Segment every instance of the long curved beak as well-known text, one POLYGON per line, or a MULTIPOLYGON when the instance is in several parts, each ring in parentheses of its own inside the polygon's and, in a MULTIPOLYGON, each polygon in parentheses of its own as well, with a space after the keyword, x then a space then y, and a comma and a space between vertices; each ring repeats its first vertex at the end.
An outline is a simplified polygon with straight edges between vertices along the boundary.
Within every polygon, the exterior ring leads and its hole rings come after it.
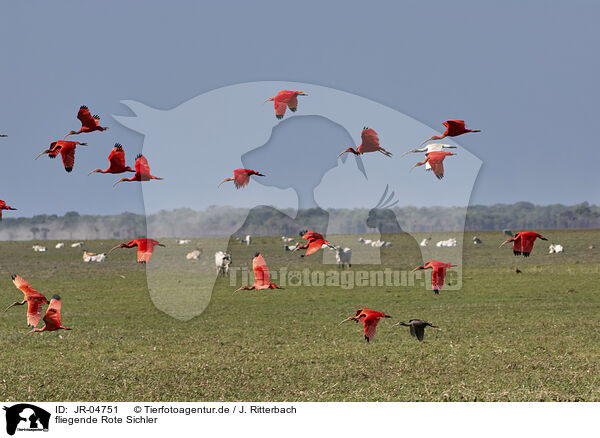
POLYGON ((266 103, 272 100, 272 98, 268 98, 270 99, 265 100, 262 104, 266 103))
POLYGON ((348 152, 349 151, 345 151, 341 153, 336 157, 338 158, 344 154, 348 152))
POLYGON ((119 180, 113 184, 113 188, 114 187, 119 183, 123 181, 123 179, 119 180))
POLYGON ((410 153, 416 152, 416 150, 414 149, 412 149, 406 152, 402 155, 399 157, 401 158, 410 153))
POLYGON ((88 176, 91 175, 91 174, 99 171, 99 169, 96 169, 88 173, 88 176))
POLYGON ((229 178, 227 178, 221 182, 218 186, 219 187, 225 182, 232 180, 229 178))
POLYGON ((120 247, 120 245, 118 245, 114 247, 109 250, 107 254, 108 255, 114 250, 120 247))
POLYGON ((341 325, 345 322, 355 319, 355 317, 350 317, 348 318, 347 318, 339 323, 338 326, 339 327, 341 325))
POLYGON ((416 164, 409 170, 409 173, 412 172, 413 169, 419 166, 416 164))
POLYGON ((43 155, 48 153, 48 151, 45 151, 41 153, 34 159, 36 160, 43 155))

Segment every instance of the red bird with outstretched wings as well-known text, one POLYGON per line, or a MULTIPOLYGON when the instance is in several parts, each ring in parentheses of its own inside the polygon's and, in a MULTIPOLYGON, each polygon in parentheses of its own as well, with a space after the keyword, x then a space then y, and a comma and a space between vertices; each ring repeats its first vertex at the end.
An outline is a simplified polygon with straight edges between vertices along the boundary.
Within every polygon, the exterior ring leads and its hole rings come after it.
POLYGON ((345 319, 338 326, 348 321, 363 322, 363 330, 365 339, 368 343, 372 340, 375 335, 377 326, 381 318, 392 318, 384 313, 370 309, 358 309, 355 315, 345 319))
POLYGON ((150 170, 149 164, 147 160, 142 154, 138 154, 136 158, 135 165, 135 175, 129 178, 122 178, 113 185, 114 186, 119 183, 125 181, 129 182, 134 181, 148 181, 154 179, 158 180, 162 180, 163 178, 151 175, 150 170))
POLYGON ((466 124, 464 120, 449 120, 442 123, 446 128, 445 132, 440 136, 433 136, 421 143, 421 146, 429 141, 436 140, 440 140, 446 137, 453 137, 461 135, 467 133, 473 133, 482 132, 479 130, 474 130, 466 128, 466 124))
POLYGON ((417 267, 412 271, 427 269, 432 269, 432 289, 435 294, 439 294, 440 289, 441 290, 444 283, 447 269, 457 266, 450 263, 443 262, 437 261, 428 261, 424 266, 422 265, 417 267))
POLYGON ((227 178, 222 181, 219 186, 228 181, 233 181, 236 188, 237 189, 247 186, 250 180, 250 176, 254 175, 259 176, 265 176, 265 175, 251 169, 240 168, 233 171, 234 177, 232 178, 227 178))
POLYGON ((0 201, 0 222, 2 219, 2 214, 3 210, 17 210, 17 209, 7 205, 5 201, 1 200, 0 201))
POLYGON ((300 257, 305 257, 315 253, 325 245, 333 249, 335 248, 329 241, 325 240, 323 236, 317 232, 311 231, 303 231, 299 233, 303 239, 307 240, 307 243, 303 245, 298 244, 297 242, 296 246, 292 252, 293 253, 299 249, 307 249, 305 253, 300 257))
POLYGON ((108 156, 108 160, 110 165, 107 169, 103 170, 98 168, 90 172, 88 175, 97 172, 102 173, 106 173, 117 174, 127 172, 134 172, 134 170, 130 167, 126 165, 125 153, 122 144, 116 143, 108 156))
POLYGON ((351 153, 355 155, 360 155, 365 153, 374 152, 380 152, 386 156, 390 158, 393 154, 380 146, 380 141, 377 132, 373 129, 366 127, 364 127, 361 133, 361 140, 362 142, 356 150, 350 147, 338 155, 338 159, 342 155, 346 153, 351 153))
POLYGON ((446 156, 457 155, 454 153, 443 151, 434 151, 426 154, 426 158, 424 161, 416 163, 411 170, 419 166, 429 163, 432 168, 426 170, 432 170, 435 176, 439 179, 443 179, 444 175, 444 167, 443 162, 446 156))
POLYGON ((68 133, 65 138, 70 135, 77 135, 83 133, 88 133, 96 131, 104 131, 108 129, 108 127, 103 127, 99 125, 100 117, 97 115, 92 116, 88 106, 82 105, 77 114, 77 118, 81 123, 81 127, 79 131, 75 131, 73 130, 68 133))
POLYGON ((513 252, 515 256, 521 255, 521 254, 525 257, 529 257, 534 245, 535 240, 538 238, 542 240, 548 240, 539 234, 534 232, 520 232, 516 233, 514 237, 508 239, 499 246, 501 247, 508 243, 513 243, 513 252))
POLYGON ((281 90, 275 97, 271 97, 263 102, 273 101, 274 103, 275 115, 278 120, 283 118, 286 110, 288 108, 294 113, 297 109, 298 103, 297 96, 306 96, 308 95, 300 91, 286 90, 281 90))
POLYGON ((14 306, 28 304, 27 315, 27 325, 30 327, 36 327, 41 317, 41 313, 42 305, 49 302, 46 297, 32 288, 30 284, 21 277, 15 274, 11 276, 14 285, 24 294, 24 300, 20 302, 16 301, 5 309, 7 310, 14 306))
POLYGON ((68 141, 64 140, 60 140, 51 143, 50 148, 44 151, 37 156, 36 159, 45 154, 48 154, 49 157, 53 159, 57 157, 59 153, 62 159, 63 165, 66 171, 70 172, 73 170, 75 158, 75 151, 77 146, 86 146, 87 143, 68 141))
POLYGON ((61 322, 61 307, 62 301, 59 295, 54 295, 51 300, 46 312, 43 318, 45 325, 40 329, 35 328, 29 332, 55 331, 61 329, 67 330, 71 330, 71 328, 63 326, 61 322))
POLYGON ((118 248, 128 248, 137 247, 137 263, 147 263, 150 259, 153 253, 155 246, 160 246, 164 247, 166 246, 153 239, 145 238, 136 238, 126 243, 122 243, 112 248, 107 254, 108 255, 114 250, 118 248))
POLYGON ((253 258, 252 264, 254 276, 255 280, 252 286, 243 286, 237 289, 234 293, 240 290, 254 290, 277 289, 281 289, 283 288, 275 284, 270 282, 270 276, 268 267, 263 257, 260 253, 256 253, 253 258))

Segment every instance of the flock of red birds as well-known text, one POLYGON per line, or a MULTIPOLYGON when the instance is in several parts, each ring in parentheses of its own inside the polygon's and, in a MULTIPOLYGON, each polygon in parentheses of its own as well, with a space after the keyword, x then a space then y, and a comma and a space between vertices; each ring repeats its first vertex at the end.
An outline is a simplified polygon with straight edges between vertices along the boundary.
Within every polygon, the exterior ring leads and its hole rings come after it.
MULTIPOLYGON (((355 149, 350 147, 339 154, 337 158, 346 153, 360 155, 371 152, 379 152, 389 158, 393 154, 381 146, 378 134, 375 130, 364 126, 361 135, 361 144, 355 149)), ((252 286, 243 286, 234 291, 246 290, 282 289, 281 287, 271 282, 268 267, 261 253, 256 253, 252 262, 255 281, 252 286)), ((362 322, 365 340, 369 342, 373 339, 378 324, 381 318, 391 318, 386 313, 370 309, 358 309, 355 315, 345 319, 342 323, 348 321, 362 322)), ((298 96, 308 96, 301 91, 281 90, 277 95, 266 100, 274 102, 275 116, 279 121, 283 118, 287 109, 296 113, 298 106, 298 96)), ((432 269, 432 290, 436 295, 443 288, 447 269, 457 266, 450 263, 431 260, 412 271, 432 269)), ((298 243, 292 253, 300 249, 307 249, 301 257, 309 256, 324 247, 336 248, 320 234, 310 230, 300 232, 300 236, 307 242, 301 245, 298 243)), ((513 250, 515 255, 529 256, 536 238, 547 240, 537 233, 527 232, 522 232, 509 239, 500 246, 513 241, 513 250)), ((424 161, 416 163, 412 168, 427 164, 438 179, 442 179, 444 175, 443 160, 448 156, 457 154, 444 151, 432 151, 427 153, 424 161)), ((441 136, 433 136, 423 142, 420 146, 430 141, 439 140, 448 137, 455 137, 463 134, 481 132, 477 130, 467 129, 464 120, 448 120, 442 124, 447 128, 441 136)), ((412 318, 408 323, 400 322, 394 325, 408 326, 412 336, 422 342, 426 327, 439 328, 426 321, 412 318)), ((233 181, 237 189, 247 186, 251 175, 265 176, 252 169, 234 169, 234 178, 227 178, 222 182, 233 181)), ((408 152, 418 152, 414 149, 408 152)))
MULTIPOLYGON (((55 294, 49 302, 46 297, 32 288, 30 284, 14 273, 12 277, 14 285, 24 293, 24 300, 20 302, 14 302, 6 310, 14 306, 28 304, 27 319, 28 326, 32 328, 31 332, 38 331, 54 331, 60 329, 71 330, 61 325, 60 313, 61 305, 61 298, 55 294), (41 329, 35 328, 41 318, 41 312, 43 304, 49 304, 43 319, 46 325, 41 329)), ((37 156, 36 160, 41 156, 47 154, 52 160, 60 154, 66 172, 72 172, 75 162, 75 154, 77 146, 87 146, 87 143, 66 140, 67 136, 96 132, 108 131, 108 127, 100 126, 100 117, 92 114, 87 106, 81 106, 77 114, 81 127, 78 131, 72 130, 61 140, 57 140, 50 143, 50 147, 37 156)), ((103 170, 98 168, 87 174, 100 173, 121 174, 127 172, 135 173, 131 178, 124 177, 114 183, 114 186, 120 182, 149 181, 153 179, 162 180, 162 178, 152 175, 147 159, 143 155, 137 154, 134 169, 126 165, 125 153, 122 145, 116 142, 108 157, 109 167, 103 170)), ((116 246, 110 250, 108 254, 117 248, 138 248, 137 263, 145 263, 150 259, 155 246, 165 246, 155 240, 147 238, 138 238, 116 246)), ((16 208, 6 205, 5 201, 0 200, 0 221, 2 217, 2 210, 16 210, 16 208)), ((1 138, 7 135, 0 135, 1 138)))
MULTIPOLYGON (((381 146, 378 134, 374 129, 364 127, 361 133, 361 143, 356 149, 349 147, 337 156, 339 157, 346 153, 351 153, 355 155, 360 155, 371 152, 379 152, 388 157, 392 157, 392 153, 381 146)), ((269 98, 262 103, 273 101, 274 105, 275 115, 278 120, 282 120, 287 109, 295 113, 298 107, 298 96, 307 96, 307 94, 300 91, 286 90, 280 90, 276 96, 269 98)), ((426 153, 425 161, 416 163, 413 168, 426 164, 430 164, 427 170, 432 170, 435 176, 439 179, 443 179, 444 173, 443 162, 446 156, 457 154, 442 151, 434 151, 426 153)), ((445 132, 439 136, 433 136, 423 142, 421 146, 429 141, 438 140, 448 137, 455 137, 467 133, 475 133, 481 131, 466 128, 465 120, 449 120, 443 123, 446 128, 445 132)), ((251 169, 234 169, 234 178, 226 178, 219 186, 224 182, 229 181, 234 181, 236 189, 244 187, 249 183, 250 176, 254 175, 261 176, 265 175, 251 169)), ((416 152, 415 149, 410 152, 416 152)))
MULTIPOLYGON (((61 324, 61 298, 56 295, 49 300, 18 275, 12 274, 13 284, 24 293, 24 301, 12 303, 6 310, 14 306, 28 304, 27 315, 27 324, 33 331, 53 331, 61 329, 71 330, 61 324), (48 304, 43 320, 45 324, 41 329, 36 328, 41 317, 43 304, 48 304)), ((126 165, 125 153, 122 145, 116 142, 108 157, 109 167, 103 170, 98 168, 87 174, 98 173, 119 174, 132 171, 134 176, 116 181, 114 185, 127 181, 149 181, 153 179, 162 179, 151 174, 147 159, 141 153, 136 157, 134 169, 126 165)), ((60 154, 66 171, 71 172, 74 168, 76 147, 88 144, 63 139, 52 142, 49 148, 38 155, 36 159, 45 154, 54 159, 60 154)), ((250 286, 243 286, 236 290, 252 290, 283 289, 270 281, 269 269, 261 253, 256 253, 252 261, 255 282, 250 286)), ((390 318, 388 314, 370 309, 358 309, 354 315, 341 322, 349 321, 362 322, 365 340, 369 342, 373 339, 378 324, 381 318, 390 318)), ((355 149, 350 146, 337 157, 347 153, 358 155, 371 152, 379 152, 388 157, 393 154, 380 146, 379 136, 375 130, 365 127, 361 134, 362 143, 355 149)), ((282 119, 287 109, 296 113, 298 106, 298 96, 308 96, 301 91, 281 90, 277 95, 266 100, 274 102, 275 115, 278 120, 282 119)), ((521 232, 503 242, 499 247, 512 242, 514 255, 530 256, 536 238, 547 240, 536 232, 521 232)), ((137 263, 145 263, 149 261, 155 246, 166 246, 153 239, 145 238, 138 238, 114 247, 107 254, 118 248, 128 248, 137 247, 137 263)), ((96 115, 92 116, 87 106, 81 106, 77 115, 82 127, 77 131, 71 130, 66 136, 105 131, 109 128, 100 126, 100 117, 96 115)), ((300 249, 307 249, 302 258, 313 254, 323 247, 336 248, 320 234, 314 231, 300 231, 300 236, 307 242, 301 245, 298 243, 292 253, 300 249)), ((437 295, 442 288, 447 270, 455 266, 449 263, 437 261, 429 261, 413 270, 432 269, 432 290, 437 295)), ((443 123, 447 128, 441 136, 432 136, 421 144, 447 137, 454 137, 467 133, 481 131, 467 129, 464 120, 450 120, 443 123)), ((426 154, 426 159, 416 164, 413 168, 428 163, 433 172, 440 180, 443 176, 443 162, 445 157, 453 154, 442 151, 433 151, 426 154)), ((266 176, 252 169, 234 169, 232 178, 225 178, 219 185, 232 180, 237 189, 247 186, 251 176, 266 176)), ((423 341, 425 327, 438 328, 428 322, 420 319, 411 319, 409 323, 401 322, 394 325, 408 326, 412 336, 423 341)), ((0 199, 0 221, 4 210, 17 210, 0 199)))

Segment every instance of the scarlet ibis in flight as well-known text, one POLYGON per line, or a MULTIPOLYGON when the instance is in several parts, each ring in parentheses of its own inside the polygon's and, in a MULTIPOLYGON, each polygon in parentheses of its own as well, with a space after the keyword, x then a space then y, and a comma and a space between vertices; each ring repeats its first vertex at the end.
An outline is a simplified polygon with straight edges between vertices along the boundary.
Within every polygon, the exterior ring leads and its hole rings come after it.
POLYGON ((300 91, 285 90, 281 90, 275 97, 270 97, 262 103, 265 103, 269 101, 273 101, 274 103, 275 114, 277 119, 282 119, 284 116, 287 107, 294 113, 297 109, 298 104, 297 97, 300 96, 306 96, 308 95, 300 91))
POLYGON ((541 235, 537 233, 533 232, 520 232, 516 233, 514 237, 508 239, 498 247, 501 247, 508 243, 513 242, 513 252, 515 256, 521 255, 521 254, 525 257, 529 256, 533 248, 535 240, 538 238, 545 241, 548 240, 541 235))
POLYGON ((292 252, 293 253, 299 249, 307 249, 305 253, 300 257, 304 257, 312 254, 318 251, 324 244, 335 250, 335 247, 320 234, 316 232, 312 231, 302 231, 298 234, 304 239, 307 240, 307 244, 302 245, 298 242, 295 248, 292 252))
POLYGON ((254 175, 259 176, 265 176, 265 175, 250 169, 236 169, 233 171, 234 177, 232 178, 227 178, 222 181, 219 186, 225 182, 230 181, 234 181, 235 188, 238 189, 247 186, 250 180, 250 176, 254 175))
POLYGON ((56 158, 56 156, 60 153, 63 163, 64 167, 67 172, 71 172, 73 168, 74 164, 75 156, 75 150, 77 146, 86 146, 87 143, 76 142, 63 140, 59 140, 51 143, 50 148, 44 151, 37 156, 36 161, 41 155, 47 154, 52 159, 56 158))
POLYGON ((431 152, 426 155, 426 159, 424 161, 416 163, 411 169, 411 171, 416 167, 420 166, 424 164, 429 164, 431 168, 426 170, 432 170, 436 177, 441 180, 444 176, 444 169, 443 162, 446 156, 456 155, 457 154, 444 151, 440 151, 436 152, 431 152))
POLYGON ((410 328, 410 333, 412 337, 416 337, 418 341, 422 341, 424 337, 425 327, 440 328, 435 326, 428 322, 422 320, 416 319, 411 319, 408 324, 404 322, 399 322, 393 325, 392 327, 400 325, 402 326, 406 326, 410 328))
POLYGON ((166 247, 164 245, 155 240, 147 238, 138 238, 130 241, 126 243, 121 243, 110 250, 107 255, 117 248, 128 248, 137 247, 137 263, 144 263, 148 262, 152 255, 155 247, 156 246, 166 247))
POLYGON ((82 105, 79 110, 77 116, 82 125, 79 131, 71 130, 64 138, 70 135, 77 135, 83 133, 88 133, 96 131, 103 131, 108 130, 108 127, 103 127, 99 125, 100 116, 96 115, 92 116, 87 106, 82 105))
POLYGON ((6 202, 2 200, 0 200, 0 222, 2 219, 2 214, 3 210, 17 210, 17 209, 10 206, 6 205, 6 202))
POLYGON ((392 318, 384 313, 369 309, 358 309, 355 315, 345 319, 338 326, 342 324, 347 321, 363 322, 364 334, 365 339, 368 343, 372 340, 375 334, 378 323, 381 318, 392 318))
POLYGON ((11 275, 11 276, 14 285, 24 294, 24 298, 22 302, 16 301, 5 309, 5 311, 14 306, 28 303, 27 318, 27 325, 32 328, 38 325, 41 315, 42 305, 49 302, 46 297, 32 288, 30 284, 21 277, 15 274, 11 275))
POLYGON ((102 173, 108 173, 117 174, 127 172, 136 172, 130 167, 126 165, 125 154, 122 145, 118 143, 116 143, 108 157, 110 165, 107 169, 103 170, 99 168, 92 171, 87 175, 97 172, 102 173))
POLYGON ((255 280, 252 286, 243 286, 237 289, 234 293, 240 290, 250 290, 279 289, 283 289, 283 288, 273 283, 271 283, 270 278, 269 270, 265 261, 263 257, 260 253, 256 253, 253 258, 252 263, 253 271, 255 280))
POLYGON ((154 176, 150 174, 150 168, 147 159, 143 155, 139 154, 136 158, 135 165, 135 176, 128 178, 122 178, 113 185, 113 188, 117 184, 125 181, 129 182, 134 181, 148 181, 153 179, 162 180, 164 178, 154 176))
POLYGON ((352 153, 356 155, 360 155, 365 153, 378 151, 388 157, 393 156, 390 152, 381 147, 378 135, 376 131, 368 127, 364 127, 361 133, 361 137, 362 143, 356 150, 351 147, 348 148, 340 154, 339 153, 338 158, 345 153, 352 153))
POLYGON ((63 326, 61 323, 61 317, 60 313, 61 307, 61 298, 57 295, 53 295, 50 301, 50 303, 43 318, 45 325, 40 329, 34 328, 28 333, 36 332, 51 331, 55 331, 61 329, 67 330, 71 330, 71 328, 63 326))
POLYGON ((447 269, 457 266, 452 264, 438 261, 429 261, 424 265, 419 266, 413 270, 413 272, 417 270, 432 269, 432 289, 435 294, 439 294, 439 292, 442 288, 445 278, 447 269))
POLYGON ((446 137, 455 137, 467 133, 473 133, 482 132, 479 130, 474 130, 466 128, 466 123, 462 120, 449 120, 442 123, 446 128, 445 132, 440 136, 433 136, 423 142, 420 146, 421 146, 429 141, 436 140, 440 140, 446 137))

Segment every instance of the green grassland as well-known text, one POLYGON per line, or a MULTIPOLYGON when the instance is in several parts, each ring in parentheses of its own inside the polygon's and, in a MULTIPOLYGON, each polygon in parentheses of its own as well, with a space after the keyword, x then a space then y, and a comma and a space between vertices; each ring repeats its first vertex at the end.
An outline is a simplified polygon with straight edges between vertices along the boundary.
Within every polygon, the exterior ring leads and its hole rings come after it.
MULTIPOLYGON (((229 278, 218 279, 204 313, 184 322, 155 308, 152 298, 177 304, 177 291, 164 290, 161 296, 151 298, 146 279, 146 267, 135 263, 135 250, 120 249, 111 254, 105 263, 83 263, 80 249, 54 249, 55 242, 46 242, 48 252, 34 253, 31 242, 0 242, 0 305, 2 309, 23 296, 11 283, 10 273, 18 273, 48 297, 57 293, 63 297, 62 322, 74 330, 27 334, 24 306, 0 313, 0 399, 4 401, 233 401, 242 400, 265 401, 600 401, 600 230, 543 230, 550 242, 537 241, 530 259, 515 258, 509 248, 497 249, 504 238, 501 232, 465 233, 461 290, 443 290, 438 297, 423 286, 377 287, 287 287, 283 290, 240 292, 233 296, 229 278), (391 314, 393 318, 381 322, 373 342, 365 343, 360 326, 350 322, 338 327, 339 322, 363 306, 391 314), (391 327, 393 322, 421 317, 443 328, 440 332, 429 328, 422 344, 411 338, 406 327, 391 327), (548 255, 548 243, 562 243, 565 254, 548 255), (470 240, 473 234, 480 236, 484 244, 476 248, 470 240)), ((167 248, 156 248, 155 257, 167 266, 156 274, 168 284, 191 290, 194 283, 186 279, 203 268, 213 270, 215 243, 209 239, 195 239, 191 245, 177 246, 174 239, 164 239, 167 248), (184 255, 198 246, 204 250, 200 261, 187 261, 184 255)), ((301 258, 284 251, 280 237, 258 237, 249 248, 230 241, 235 267, 250 266, 252 255, 259 250, 272 268, 337 270, 336 266, 322 266, 320 257, 301 258)), ((408 235, 384 236, 394 245, 380 249, 384 266, 393 269, 411 269, 422 262, 416 241, 408 235)), ((103 253, 118 241, 88 241, 85 250, 103 253)), ((357 236, 329 236, 331 240, 358 248, 357 236)), ((433 234, 433 241, 450 237, 451 233, 433 234)), ((353 271, 378 267, 353 265, 353 271)))

